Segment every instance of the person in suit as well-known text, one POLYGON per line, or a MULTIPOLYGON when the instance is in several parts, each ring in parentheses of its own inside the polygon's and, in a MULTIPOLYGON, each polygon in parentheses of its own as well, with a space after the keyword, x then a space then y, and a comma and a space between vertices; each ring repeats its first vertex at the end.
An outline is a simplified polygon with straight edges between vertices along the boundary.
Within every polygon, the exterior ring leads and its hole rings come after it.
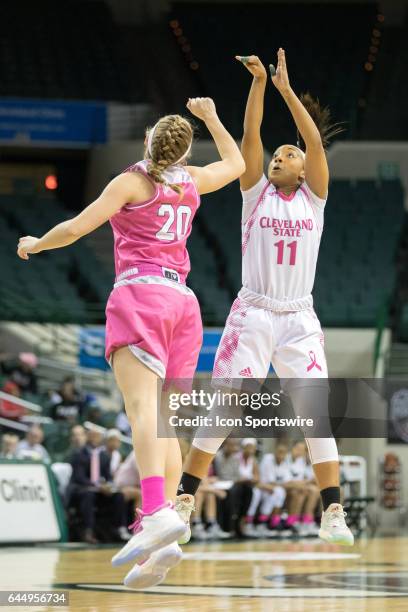
POLYGON ((99 541, 95 538, 95 518, 97 509, 109 506, 112 525, 116 538, 120 541, 126 541, 131 538, 126 526, 126 520, 127 516, 126 505, 123 494, 116 489, 113 483, 110 468, 110 455, 101 447, 102 441, 102 434, 95 430, 89 430, 87 434, 87 442, 85 446, 73 452, 70 461, 72 468, 72 474, 68 494, 69 498, 68 505, 77 509, 81 517, 84 529, 82 540, 90 544, 95 544, 99 541))

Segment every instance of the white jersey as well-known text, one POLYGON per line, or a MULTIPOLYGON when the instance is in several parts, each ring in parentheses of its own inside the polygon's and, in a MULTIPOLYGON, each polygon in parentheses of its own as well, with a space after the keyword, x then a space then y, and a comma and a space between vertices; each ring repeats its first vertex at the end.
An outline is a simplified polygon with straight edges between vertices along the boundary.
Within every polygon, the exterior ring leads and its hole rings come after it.
POLYGON ((251 189, 242 192, 243 202, 242 225, 242 279, 244 287, 256 293, 277 300, 285 302, 310 296, 313 288, 319 248, 323 228, 324 208, 326 200, 316 196, 305 182, 290 197, 283 194, 263 176, 251 189))
POLYGON ((289 463, 289 467, 291 475, 291 480, 303 480, 307 477, 305 476, 306 472, 306 461, 304 457, 299 457, 294 461, 291 457, 289 463))
POLYGON ((255 462, 254 457, 249 457, 246 462, 241 452, 240 456, 239 475, 241 479, 250 480, 254 479, 254 464, 255 462))
POLYGON ((287 460, 285 460, 279 464, 276 462, 275 455, 270 453, 264 455, 259 467, 260 473, 260 480, 264 483, 284 483, 291 480, 290 466, 287 460))
POLYGON ((314 480, 315 478, 314 472, 312 464, 308 463, 305 466, 304 479, 308 481, 310 480, 314 480))

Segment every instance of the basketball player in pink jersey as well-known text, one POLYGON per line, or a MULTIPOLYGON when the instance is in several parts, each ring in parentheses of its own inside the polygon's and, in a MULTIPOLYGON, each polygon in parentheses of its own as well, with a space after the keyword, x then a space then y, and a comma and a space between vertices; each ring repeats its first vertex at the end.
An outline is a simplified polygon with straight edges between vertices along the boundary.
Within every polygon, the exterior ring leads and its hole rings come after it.
MULTIPOLYGON (((327 414, 328 397, 327 368, 321 327, 313 308, 312 290, 323 224, 324 208, 328 193, 329 172, 324 147, 339 128, 329 124, 329 114, 307 95, 303 102, 296 96, 289 83, 284 50, 279 48, 277 70, 271 65, 272 82, 288 106, 306 150, 293 145, 282 145, 275 151, 266 177, 263 170, 264 156, 260 132, 267 79, 266 70, 257 56, 237 57, 253 76, 245 115, 242 151, 247 171, 239 178, 243 200, 242 223, 242 261, 243 287, 233 305, 215 359, 213 378, 226 382, 245 377, 265 380, 271 362, 281 381, 285 381, 296 415, 311 417, 316 411, 316 403, 322 412, 327 414), (317 117, 315 123, 305 106, 317 117)), ((321 495, 324 509, 319 536, 327 542, 353 545, 353 536, 346 524, 340 500, 338 450, 333 437, 308 437, 306 441, 321 495)), ((200 436, 199 430, 186 461, 179 491, 192 496, 223 440, 200 436)))
POLYGON ((133 538, 111 559, 114 566, 133 561, 137 563, 125 578, 125 585, 137 588, 151 586, 162 581, 168 569, 180 560, 181 552, 176 541, 186 530, 185 524, 173 507, 181 471, 181 455, 177 438, 170 439, 158 438, 157 397, 162 379, 193 379, 202 340, 202 325, 198 301, 192 291, 185 284, 190 265, 186 244, 201 195, 221 188, 240 176, 245 171, 245 164, 238 147, 219 119, 213 101, 207 97, 188 100, 187 108, 205 123, 216 144, 221 160, 204 167, 185 166, 193 141, 193 130, 188 120, 178 115, 162 117, 148 133, 146 159, 132 166, 111 181, 100 196, 77 216, 56 226, 41 238, 28 236, 21 238, 18 244, 18 255, 23 259, 46 250, 68 246, 109 220, 114 234, 116 280, 106 308, 106 358, 111 362, 117 383, 122 393, 131 427, 135 453, 141 480, 142 509, 137 511, 133 538))

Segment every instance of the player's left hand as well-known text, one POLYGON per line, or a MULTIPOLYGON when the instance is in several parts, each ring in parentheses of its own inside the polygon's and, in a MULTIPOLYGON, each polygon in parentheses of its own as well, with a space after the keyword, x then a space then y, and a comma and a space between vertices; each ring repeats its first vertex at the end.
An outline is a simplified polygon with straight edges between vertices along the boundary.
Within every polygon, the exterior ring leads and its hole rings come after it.
POLYGON ((285 94, 290 90, 290 86, 287 69, 286 62, 285 53, 284 49, 280 48, 279 49, 277 54, 278 58, 277 70, 271 63, 269 67, 271 74, 272 81, 274 85, 278 90, 281 94, 285 94))
POLYGON ((17 254, 21 259, 28 260, 29 258, 29 254, 35 254, 41 252, 38 248, 39 239, 35 237, 30 236, 20 237, 18 244, 17 250, 17 254))
POLYGON ((197 117, 205 122, 217 116, 215 104, 211 98, 207 97, 198 97, 194 98, 189 98, 186 106, 191 113, 197 117))

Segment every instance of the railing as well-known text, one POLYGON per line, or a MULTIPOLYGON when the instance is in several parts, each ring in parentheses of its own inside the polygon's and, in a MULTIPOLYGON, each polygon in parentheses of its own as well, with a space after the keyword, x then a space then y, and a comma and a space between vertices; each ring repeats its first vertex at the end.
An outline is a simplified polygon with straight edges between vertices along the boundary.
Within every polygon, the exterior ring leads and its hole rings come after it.
POLYGON ((95 393, 101 401, 105 401, 105 405, 101 405, 107 409, 113 409, 109 406, 120 404, 120 394, 114 382, 113 372, 110 369, 105 371, 89 368, 87 368, 57 360, 41 357, 39 361, 38 373, 41 378, 40 384, 41 388, 48 388, 54 384, 56 386, 60 384, 62 377, 71 376, 74 380, 77 387, 84 389, 90 393, 95 393))
POLYGON ((5 393, 2 391, 0 391, 0 400, 4 400, 31 411, 38 413, 42 413, 43 408, 39 405, 22 399, 10 394, 5 393))
POLYGON ((30 428, 29 426, 6 418, 0 417, 0 425, 2 425, 12 429, 15 429, 19 431, 27 432, 30 428))
POLYGON ((376 374, 380 358, 383 357, 382 344, 383 334, 386 324, 388 316, 388 300, 385 300, 382 306, 376 322, 376 327, 377 329, 374 344, 373 367, 373 376, 377 375, 376 374))
MULTIPOLYGON (((94 423, 89 421, 85 421, 82 425, 86 428, 85 429, 97 431, 103 434, 104 434, 108 431, 107 428, 98 425, 94 423)), ((133 446, 133 442, 131 438, 122 434, 121 433, 120 438, 121 442, 127 444, 131 446, 133 446)))

